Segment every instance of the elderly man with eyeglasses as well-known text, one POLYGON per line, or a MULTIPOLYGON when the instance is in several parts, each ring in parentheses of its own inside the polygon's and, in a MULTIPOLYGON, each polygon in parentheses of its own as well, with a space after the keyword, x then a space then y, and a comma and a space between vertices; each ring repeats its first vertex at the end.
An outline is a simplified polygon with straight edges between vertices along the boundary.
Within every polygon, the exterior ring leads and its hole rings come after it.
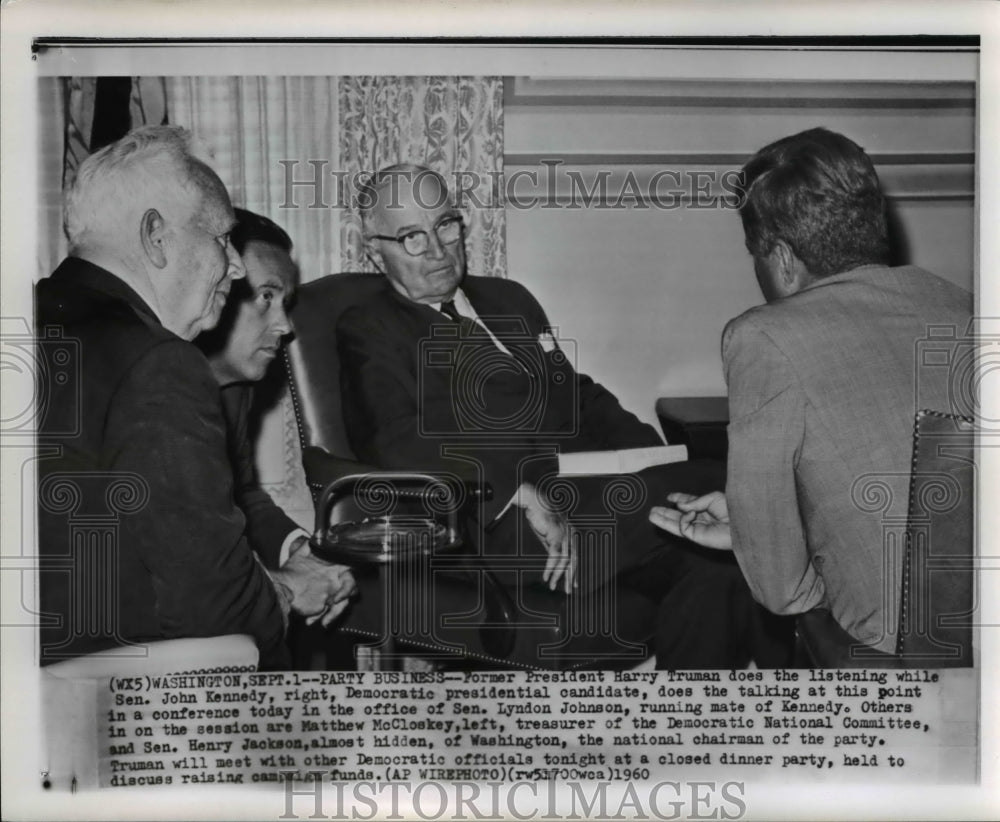
POLYGON ((722 487, 723 466, 666 465, 627 477, 557 477, 559 453, 661 446, 657 432, 624 409, 610 392, 575 370, 550 330, 544 310, 523 286, 506 278, 467 276, 463 221, 441 176, 421 166, 399 165, 379 171, 358 195, 368 256, 385 273, 385 288, 366 303, 346 311, 338 325, 346 428, 357 456, 382 468, 443 471, 492 486, 495 496, 480 509, 476 545, 486 563, 503 570, 518 566, 522 584, 544 585, 570 596, 614 585, 620 608, 635 608, 642 597, 660 605, 655 652, 660 668, 737 667, 749 660, 756 609, 737 567, 681 546, 683 542, 656 530, 646 519, 644 506, 628 504, 695 481, 707 490, 722 487), (600 534, 587 527, 599 518, 600 534))

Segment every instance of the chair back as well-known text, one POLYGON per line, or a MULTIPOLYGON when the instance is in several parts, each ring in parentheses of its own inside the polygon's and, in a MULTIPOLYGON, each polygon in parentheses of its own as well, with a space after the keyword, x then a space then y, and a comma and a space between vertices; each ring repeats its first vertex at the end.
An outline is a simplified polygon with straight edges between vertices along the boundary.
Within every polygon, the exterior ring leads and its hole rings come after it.
POLYGON ((901 598, 897 651, 910 667, 967 667, 973 665, 972 632, 975 591, 974 560, 974 505, 975 487, 974 424, 969 418, 932 411, 919 411, 916 420, 901 598))
MULTIPOLYGON (((579 625, 594 626, 589 616, 611 601, 607 589, 571 597, 526 585, 517 592, 513 615, 507 595, 486 584, 476 562, 471 569, 434 570, 430 577, 399 565, 388 566, 380 575, 357 573, 360 595, 339 624, 339 631, 381 643, 391 634, 394 642, 450 658, 463 657, 491 667, 568 669, 585 666, 619 667, 641 660, 645 655, 646 626, 652 622, 652 613, 644 604, 622 603, 622 614, 613 636, 582 632, 579 625), (410 610, 399 615, 384 606, 387 601, 410 610), (571 619, 570 608, 579 609, 580 619, 571 619), (391 584, 393 596, 380 588, 391 584), (388 631, 387 618, 395 627, 388 631)), ((306 479, 317 498, 328 484, 345 476, 375 472, 378 468, 357 463, 348 439, 343 417, 336 329, 340 317, 347 308, 366 302, 385 287, 384 278, 373 274, 345 273, 325 276, 301 286, 291 316, 295 338, 284 348, 290 391, 297 420, 306 479)), ((348 501, 342 510, 332 511, 335 522, 368 516, 348 501)))
POLYGON ((903 557, 895 654, 886 654, 857 642, 836 621, 828 610, 819 608, 799 616, 797 623, 798 638, 807 658, 802 662, 820 667, 920 668, 969 667, 974 666, 972 624, 975 607, 974 500, 975 489, 974 424, 970 418, 922 409, 917 413, 914 424, 912 462, 903 557))
POLYGON ((294 330, 294 338, 284 349, 290 389, 302 448, 317 447, 336 457, 353 459, 343 419, 340 382, 340 366, 336 335, 338 319, 345 310, 366 301, 384 287, 384 278, 379 275, 362 273, 344 273, 325 276, 301 286, 290 317, 294 330))

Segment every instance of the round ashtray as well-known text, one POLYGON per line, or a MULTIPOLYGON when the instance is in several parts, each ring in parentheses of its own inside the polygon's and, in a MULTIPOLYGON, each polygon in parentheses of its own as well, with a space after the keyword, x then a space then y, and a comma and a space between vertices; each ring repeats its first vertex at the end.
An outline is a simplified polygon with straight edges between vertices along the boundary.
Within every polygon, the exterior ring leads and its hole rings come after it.
POLYGON ((406 560, 457 547, 462 542, 454 530, 437 521, 427 518, 388 516, 339 523, 329 526, 319 539, 315 535, 311 541, 312 551, 322 560, 337 563, 373 563, 382 564, 406 560))

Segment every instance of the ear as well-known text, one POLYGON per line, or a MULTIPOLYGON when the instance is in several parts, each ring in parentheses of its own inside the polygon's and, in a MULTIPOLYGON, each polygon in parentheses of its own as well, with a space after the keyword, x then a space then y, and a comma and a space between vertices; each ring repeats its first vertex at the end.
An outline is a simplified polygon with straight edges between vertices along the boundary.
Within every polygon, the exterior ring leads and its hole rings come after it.
POLYGON ((808 284, 812 279, 806 266, 786 241, 780 239, 775 242, 772 252, 777 263, 778 274, 784 295, 788 295, 796 293, 808 284))
POLYGON ((379 272, 384 274, 386 270, 385 262, 378 245, 374 240, 366 239, 364 246, 366 255, 373 264, 375 265, 379 272))
POLYGON ((771 251, 772 259, 780 280, 783 285, 788 285, 790 281, 790 273, 793 266, 792 260, 795 256, 789 245, 783 239, 777 239, 771 251))
POLYGON ((156 209, 149 209, 143 214, 140 224, 140 238, 143 249, 147 257, 154 266, 159 269, 165 268, 167 264, 166 245, 166 228, 163 218, 156 209))

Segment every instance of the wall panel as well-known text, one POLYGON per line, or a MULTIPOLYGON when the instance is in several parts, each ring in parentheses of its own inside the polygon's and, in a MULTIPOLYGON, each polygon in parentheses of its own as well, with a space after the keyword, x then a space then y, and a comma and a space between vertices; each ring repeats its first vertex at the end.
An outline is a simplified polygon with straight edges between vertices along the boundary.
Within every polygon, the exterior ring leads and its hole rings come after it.
MULTIPOLYGON (((725 393, 718 343, 725 321, 761 301, 736 211, 726 207, 723 174, 738 168, 755 149, 774 139, 820 124, 845 133, 872 153, 891 202, 899 256, 971 289, 973 281, 975 78, 920 82, 842 79, 833 71, 829 80, 789 81, 721 80, 508 78, 505 117, 505 171, 514 200, 507 203, 509 274, 533 289, 564 336, 575 340, 580 368, 619 394, 625 405, 652 423, 656 397, 725 393), (654 195, 693 189, 692 180, 708 180, 699 199, 649 200, 649 179, 663 171, 675 174, 654 195), (604 169, 606 190, 582 206, 579 180, 591 191, 604 169), (619 196, 630 174, 640 197, 619 196)), ((842 77, 850 75, 845 56, 842 77)))

